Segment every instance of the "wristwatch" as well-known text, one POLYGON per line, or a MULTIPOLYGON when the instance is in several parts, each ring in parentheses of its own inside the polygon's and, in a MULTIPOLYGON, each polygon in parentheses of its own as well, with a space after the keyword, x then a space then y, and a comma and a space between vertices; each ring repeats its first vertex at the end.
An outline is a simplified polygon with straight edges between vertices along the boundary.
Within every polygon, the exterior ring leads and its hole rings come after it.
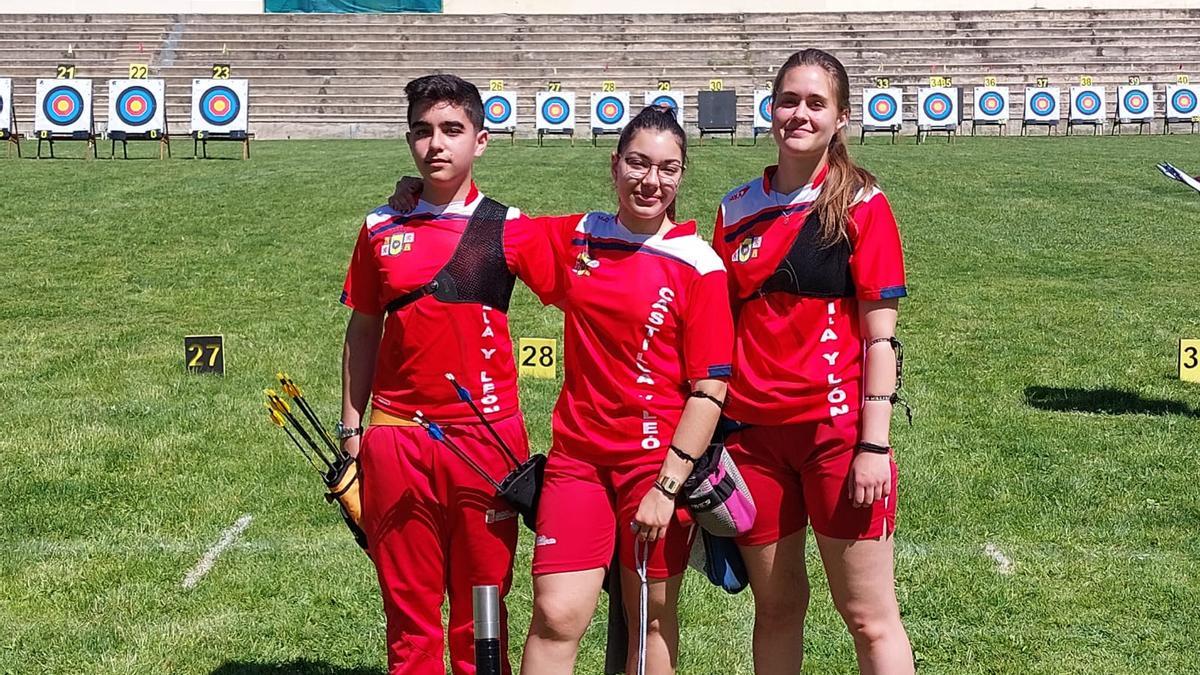
POLYGON ((335 436, 339 441, 343 441, 353 437, 362 435, 364 429, 360 426, 356 427, 346 427, 340 419, 335 426, 335 436))

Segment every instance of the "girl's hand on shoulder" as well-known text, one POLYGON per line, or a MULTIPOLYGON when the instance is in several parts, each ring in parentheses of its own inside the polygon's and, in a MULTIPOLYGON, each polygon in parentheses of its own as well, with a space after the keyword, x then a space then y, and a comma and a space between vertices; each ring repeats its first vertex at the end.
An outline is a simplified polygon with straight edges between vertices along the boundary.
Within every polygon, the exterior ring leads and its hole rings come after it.
POLYGON ((869 507, 874 502, 890 495, 891 487, 892 464, 891 455, 861 451, 853 458, 849 478, 847 495, 853 506, 859 508, 869 507))
POLYGON ((404 213, 411 211, 416 207, 423 189, 423 181, 418 178, 406 176, 397 182, 395 190, 388 200, 388 204, 391 209, 404 213))

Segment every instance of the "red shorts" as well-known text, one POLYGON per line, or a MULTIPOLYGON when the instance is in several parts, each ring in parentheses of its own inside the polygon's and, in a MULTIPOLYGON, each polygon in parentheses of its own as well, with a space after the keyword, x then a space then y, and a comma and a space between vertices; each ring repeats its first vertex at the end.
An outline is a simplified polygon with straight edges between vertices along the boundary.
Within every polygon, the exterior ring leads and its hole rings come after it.
POLYGON ((751 531, 737 540, 740 545, 757 546, 773 543, 804 528, 810 520, 814 532, 830 538, 857 540, 877 539, 890 535, 894 529, 897 497, 896 466, 893 460, 891 494, 865 508, 854 508, 847 494, 848 480, 859 432, 858 415, 842 415, 831 420, 787 425, 753 426, 730 435, 726 443, 755 501, 757 516, 751 531))
MULTIPOLYGON (((621 566, 635 571, 634 543, 636 538, 630 527, 641 501, 650 490, 660 471, 664 454, 655 453, 613 466, 600 466, 571 456, 556 446, 549 454, 543 489, 539 503, 532 571, 534 575, 574 572, 609 567, 613 557, 614 545, 618 547, 621 566)), ((647 573, 648 578, 663 579, 683 573, 688 563, 694 528, 673 519, 667 529, 665 538, 650 545, 647 573)))

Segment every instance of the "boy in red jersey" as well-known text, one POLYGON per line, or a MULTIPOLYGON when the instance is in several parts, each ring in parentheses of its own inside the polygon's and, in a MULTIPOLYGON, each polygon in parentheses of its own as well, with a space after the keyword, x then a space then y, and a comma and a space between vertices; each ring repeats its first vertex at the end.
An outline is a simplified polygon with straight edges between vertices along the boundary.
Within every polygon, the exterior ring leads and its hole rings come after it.
POLYGON ((734 376, 730 382, 727 416, 750 425, 726 439, 755 501, 758 516, 750 532, 739 539, 755 600, 754 662, 757 675, 789 675, 801 671, 803 627, 809 592, 805 562, 805 527, 811 522, 834 601, 854 639, 861 673, 912 674, 913 658, 896 599, 893 571, 896 469, 888 436, 898 376, 897 307, 906 290, 900 238, 888 203, 872 176, 850 160, 844 137, 850 114, 848 77, 841 63, 823 51, 811 49, 793 54, 779 70, 773 88, 772 132, 779 150, 779 162, 758 178, 730 192, 721 204, 713 242, 728 268, 735 321, 734 376))
POLYGON ((407 84, 409 134, 405 137, 425 184, 421 202, 408 214, 381 207, 366 217, 349 266, 341 301, 352 309, 344 344, 342 417, 337 432, 347 451, 358 457, 362 484, 363 526, 382 592, 387 624, 389 674, 394 675, 441 675, 444 671, 441 607, 446 594, 450 603, 448 632, 451 665, 454 675, 473 675, 472 586, 500 586, 503 648, 507 654, 507 633, 503 600, 510 586, 518 519, 483 479, 411 421, 418 410, 444 427, 446 433, 495 479, 502 478, 507 468, 492 439, 443 376, 449 371, 472 392, 486 419, 522 459, 529 450, 518 402, 516 371, 506 312, 516 276, 548 302, 560 291, 549 245, 518 212, 482 197, 472 179, 473 162, 488 146, 480 96, 475 86, 451 75, 431 75, 407 84), (361 424, 369 400, 371 425, 364 435, 361 424))

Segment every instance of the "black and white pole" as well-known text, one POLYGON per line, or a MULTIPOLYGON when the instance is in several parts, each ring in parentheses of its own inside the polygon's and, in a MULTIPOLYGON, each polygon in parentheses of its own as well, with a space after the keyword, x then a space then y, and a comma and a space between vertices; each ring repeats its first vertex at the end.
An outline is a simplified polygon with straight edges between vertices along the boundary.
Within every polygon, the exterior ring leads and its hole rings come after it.
POLYGON ((476 675, 502 675, 502 661, 500 631, 500 612, 498 587, 494 585, 473 586, 473 604, 476 675))

